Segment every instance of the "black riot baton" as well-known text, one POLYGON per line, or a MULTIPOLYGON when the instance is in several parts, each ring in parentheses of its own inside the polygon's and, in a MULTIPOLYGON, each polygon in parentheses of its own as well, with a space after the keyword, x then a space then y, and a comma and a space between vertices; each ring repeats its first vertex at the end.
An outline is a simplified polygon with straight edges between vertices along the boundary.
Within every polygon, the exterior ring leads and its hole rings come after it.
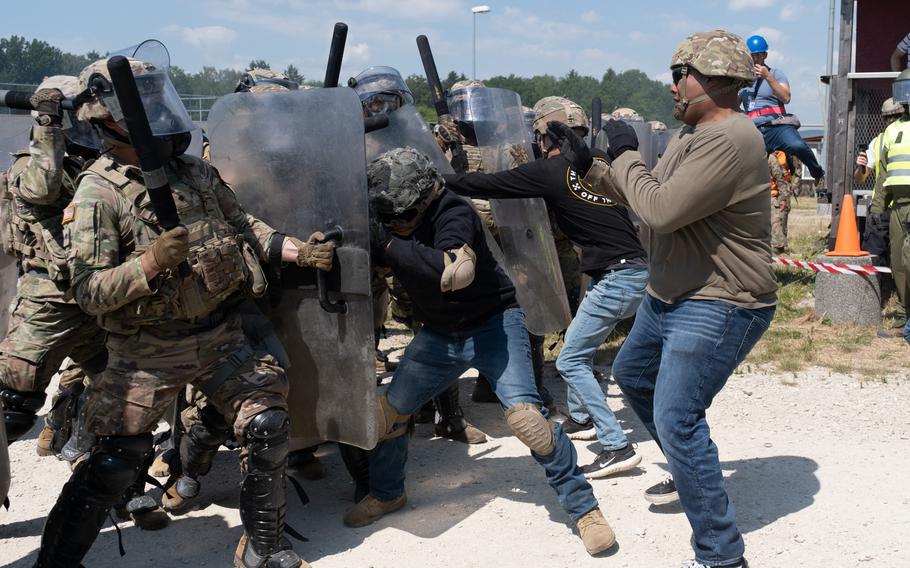
MULTIPOLYGON (((145 110, 142 103, 128 59, 120 55, 109 58, 107 65, 117 99, 122 111, 131 143, 137 154, 140 166, 152 207, 160 225, 166 230, 176 227, 180 222, 173 196, 164 167, 164 161, 155 150, 154 140, 145 110)), ((185 261, 179 265, 180 276, 186 277, 192 274, 189 265, 185 261)))
MULTIPOLYGON (((428 39, 425 35, 421 35, 416 38, 418 48, 425 72, 433 103, 437 116, 441 119, 451 116, 448 106, 445 93, 442 88, 434 58, 429 44, 428 39)), ((464 151, 461 144, 454 141, 451 145, 453 167, 456 163, 460 165, 467 164, 463 156, 464 151)))
MULTIPOLYGON (((25 111, 35 110, 30 101, 30 98, 35 92, 26 91, 0 90, 0 107, 3 107, 18 110, 27 110, 25 111)), ((64 99, 61 103, 61 108, 65 110, 75 110, 75 105, 74 100, 70 99, 64 99)))
POLYGON ((325 76, 323 84, 324 88, 333 88, 338 86, 339 79, 348 27, 345 23, 339 22, 334 25, 333 34, 325 76))
POLYGON ((597 137, 602 129, 602 103, 600 97, 595 96, 592 100, 592 115, 591 119, 590 148, 595 148, 597 137))

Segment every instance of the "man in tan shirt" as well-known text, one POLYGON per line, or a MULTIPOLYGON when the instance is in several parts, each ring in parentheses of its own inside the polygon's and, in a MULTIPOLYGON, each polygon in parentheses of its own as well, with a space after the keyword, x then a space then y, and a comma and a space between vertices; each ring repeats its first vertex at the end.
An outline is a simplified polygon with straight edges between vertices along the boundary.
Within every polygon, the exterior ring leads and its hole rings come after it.
POLYGON ((721 30, 694 34, 682 42, 672 57, 674 116, 686 124, 672 141, 652 174, 642 163, 634 131, 622 122, 611 121, 603 128, 610 142, 607 157, 593 156, 582 140, 561 124, 551 122, 550 129, 565 153, 598 192, 629 205, 652 230, 650 257, 651 275, 647 294, 637 312, 635 324, 613 364, 613 375, 629 402, 664 453, 672 477, 646 490, 645 499, 662 505, 679 499, 692 527, 696 559, 684 562, 685 568, 746 566, 743 540, 736 525, 735 512, 725 490, 716 446, 711 439, 705 412, 727 380, 769 326, 775 312, 777 284, 770 266, 770 216, 769 177, 763 140, 748 118, 738 111, 737 90, 751 84, 755 75, 748 50, 739 36, 721 30))

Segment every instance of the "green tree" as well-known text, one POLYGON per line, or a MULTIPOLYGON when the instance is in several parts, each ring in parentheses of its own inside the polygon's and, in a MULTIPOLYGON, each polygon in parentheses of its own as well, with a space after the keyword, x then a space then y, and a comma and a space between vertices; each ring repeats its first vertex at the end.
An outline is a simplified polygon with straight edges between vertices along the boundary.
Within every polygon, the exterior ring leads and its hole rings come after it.
POLYGON ((284 72, 290 80, 297 82, 298 84, 302 84, 305 78, 299 71, 297 67, 290 63, 284 72))
POLYGON ((267 61, 260 59, 255 59, 250 61, 248 69, 253 69, 260 68, 265 69, 270 69, 270 65, 267 61))

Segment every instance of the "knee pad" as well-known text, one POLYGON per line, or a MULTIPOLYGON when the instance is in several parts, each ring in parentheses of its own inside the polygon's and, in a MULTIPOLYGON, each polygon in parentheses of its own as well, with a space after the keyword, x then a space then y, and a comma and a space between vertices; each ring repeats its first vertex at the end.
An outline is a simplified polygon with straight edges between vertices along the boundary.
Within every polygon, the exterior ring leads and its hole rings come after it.
POLYGON ((385 393, 379 394, 379 403, 377 411, 377 429, 379 433, 379 442, 398 437, 405 434, 408 430, 408 420, 411 415, 405 414, 400 414, 389 402, 385 393))
POLYGON ((285 410, 278 408, 269 408, 254 417, 248 425, 247 431, 248 462, 250 471, 272 470, 281 466, 286 462, 289 445, 289 419, 288 414, 285 410))
POLYGON ((0 388, 0 407, 3 411, 8 443, 16 441, 28 432, 34 425, 37 419, 36 413, 44 405, 45 393, 40 393, 17 391, 12 389, 0 388))
POLYGON ((105 436, 98 439, 97 446, 81 468, 86 468, 90 481, 90 489, 97 492, 99 498, 114 504, 132 484, 136 478, 142 474, 148 458, 153 449, 153 436, 149 433, 134 436, 105 436))
POLYGON ((556 441, 553 424, 543 416, 538 405, 531 403, 518 403, 505 410, 506 422, 515 436, 535 453, 541 456, 546 456, 554 452, 556 441))

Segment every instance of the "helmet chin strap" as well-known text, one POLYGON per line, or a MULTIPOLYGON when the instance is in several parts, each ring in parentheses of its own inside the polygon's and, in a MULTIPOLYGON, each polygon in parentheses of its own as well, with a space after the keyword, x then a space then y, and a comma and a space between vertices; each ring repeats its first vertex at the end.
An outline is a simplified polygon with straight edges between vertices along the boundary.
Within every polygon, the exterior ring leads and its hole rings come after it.
POLYGON ((678 85, 678 90, 680 97, 680 101, 675 104, 673 112, 674 118, 681 121, 686 111, 689 107, 703 102, 711 98, 712 95, 719 95, 724 93, 737 91, 741 88, 737 82, 712 90, 707 90, 701 95, 690 100, 686 96, 686 80, 688 76, 688 66, 684 65, 681 69, 682 73, 682 78, 678 85))

